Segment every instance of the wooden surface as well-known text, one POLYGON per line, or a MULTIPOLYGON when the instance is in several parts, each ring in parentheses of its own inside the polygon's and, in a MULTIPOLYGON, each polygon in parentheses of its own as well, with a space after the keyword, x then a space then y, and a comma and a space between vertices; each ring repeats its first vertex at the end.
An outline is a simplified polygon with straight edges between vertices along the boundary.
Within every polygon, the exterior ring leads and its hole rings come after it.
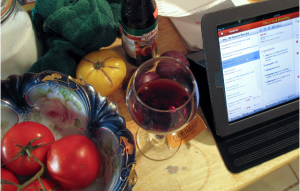
MULTIPOLYGON (((137 150, 136 158, 137 162, 136 169, 138 180, 133 190, 150 191, 154 190, 169 191, 182 190, 186 191, 203 190, 226 190, 230 191, 239 190, 256 181, 264 176, 289 163, 299 157, 299 148, 260 165, 247 170, 240 173, 234 174, 228 171, 223 161, 209 128, 207 129, 180 148, 176 155, 170 159, 158 162, 150 160, 145 157, 137 150)), ((185 47, 173 26, 168 18, 159 16, 158 51, 158 56, 169 50, 176 50, 185 54, 189 53, 185 47)), ((127 128, 135 135, 138 127, 129 115, 126 105, 124 92, 120 88, 114 93, 108 96, 109 100, 115 102, 118 106, 119 113, 125 118, 127 128)), ((109 48, 115 50, 126 60, 124 51, 121 45, 121 40, 118 38, 109 48)), ((128 71, 136 67, 126 61, 128 71)), ((205 121, 200 107, 198 113, 202 118, 205 121)))

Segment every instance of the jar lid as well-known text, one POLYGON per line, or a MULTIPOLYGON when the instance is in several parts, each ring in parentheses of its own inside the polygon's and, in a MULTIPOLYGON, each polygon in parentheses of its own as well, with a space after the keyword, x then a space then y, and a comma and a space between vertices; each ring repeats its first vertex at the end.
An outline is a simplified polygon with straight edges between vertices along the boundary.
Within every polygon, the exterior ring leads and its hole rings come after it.
POLYGON ((1 24, 5 21, 12 12, 16 4, 16 0, 1 0, 1 24))

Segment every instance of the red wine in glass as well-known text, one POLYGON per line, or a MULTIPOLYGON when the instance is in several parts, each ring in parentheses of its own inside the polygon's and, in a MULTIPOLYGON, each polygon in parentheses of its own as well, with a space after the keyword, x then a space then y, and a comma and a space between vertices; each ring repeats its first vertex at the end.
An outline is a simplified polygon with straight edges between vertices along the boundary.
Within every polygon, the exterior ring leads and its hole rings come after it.
POLYGON ((147 128, 146 130, 159 134, 168 134, 171 132, 175 131, 185 123, 190 115, 191 109, 190 104, 183 106, 189 99, 189 93, 185 90, 183 86, 176 82, 171 80, 165 79, 159 79, 147 83, 138 89, 137 94, 141 101, 152 109, 148 109, 137 102, 136 101, 134 105, 135 109, 133 113, 136 120, 143 124, 144 124, 144 130, 146 126, 147 128))
POLYGON ((171 149, 168 144, 167 137, 168 135, 179 131, 185 127, 195 116, 199 103, 199 91, 193 74, 187 66, 187 65, 174 58, 168 57, 156 57, 147 61, 140 66, 139 67, 128 84, 126 95, 126 104, 131 117, 138 126, 136 137, 136 145, 140 152, 149 159, 161 161, 161 160, 165 160, 175 155, 179 148, 179 147, 171 149), (172 65, 167 65, 159 63, 172 63, 172 65), (167 67, 158 68, 158 64, 167 67))

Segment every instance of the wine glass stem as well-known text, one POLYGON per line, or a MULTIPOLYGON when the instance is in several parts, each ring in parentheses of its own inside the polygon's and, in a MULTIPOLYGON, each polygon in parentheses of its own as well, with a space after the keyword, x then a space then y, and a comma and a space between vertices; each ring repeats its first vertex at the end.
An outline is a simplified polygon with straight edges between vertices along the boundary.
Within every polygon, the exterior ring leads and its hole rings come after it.
POLYGON ((156 146, 164 146, 162 145, 166 144, 166 137, 168 136, 164 135, 159 135, 151 133, 148 133, 148 137, 150 142, 156 146))

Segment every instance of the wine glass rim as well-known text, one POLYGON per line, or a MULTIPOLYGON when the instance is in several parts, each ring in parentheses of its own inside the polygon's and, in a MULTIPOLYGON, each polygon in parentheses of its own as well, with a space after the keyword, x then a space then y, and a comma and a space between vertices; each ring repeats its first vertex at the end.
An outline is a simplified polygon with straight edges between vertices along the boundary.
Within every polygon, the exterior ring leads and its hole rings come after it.
POLYGON ((151 108, 153 111, 164 112, 176 111, 181 109, 187 105, 191 100, 195 93, 195 91, 196 81, 194 76, 192 72, 188 66, 186 64, 179 60, 171 57, 160 56, 162 57, 155 57, 148 60, 141 64, 134 73, 132 81, 133 86, 132 88, 135 95, 140 103, 144 106, 148 108, 151 108), (135 87, 135 82, 136 76, 141 68, 148 63, 154 61, 152 60, 157 60, 162 58, 163 59, 168 59, 175 60, 186 68, 189 72, 192 79, 193 87, 191 95, 190 94, 189 98, 184 104, 177 108, 170 110, 164 110, 156 109, 150 106, 143 102, 137 94, 135 87))

